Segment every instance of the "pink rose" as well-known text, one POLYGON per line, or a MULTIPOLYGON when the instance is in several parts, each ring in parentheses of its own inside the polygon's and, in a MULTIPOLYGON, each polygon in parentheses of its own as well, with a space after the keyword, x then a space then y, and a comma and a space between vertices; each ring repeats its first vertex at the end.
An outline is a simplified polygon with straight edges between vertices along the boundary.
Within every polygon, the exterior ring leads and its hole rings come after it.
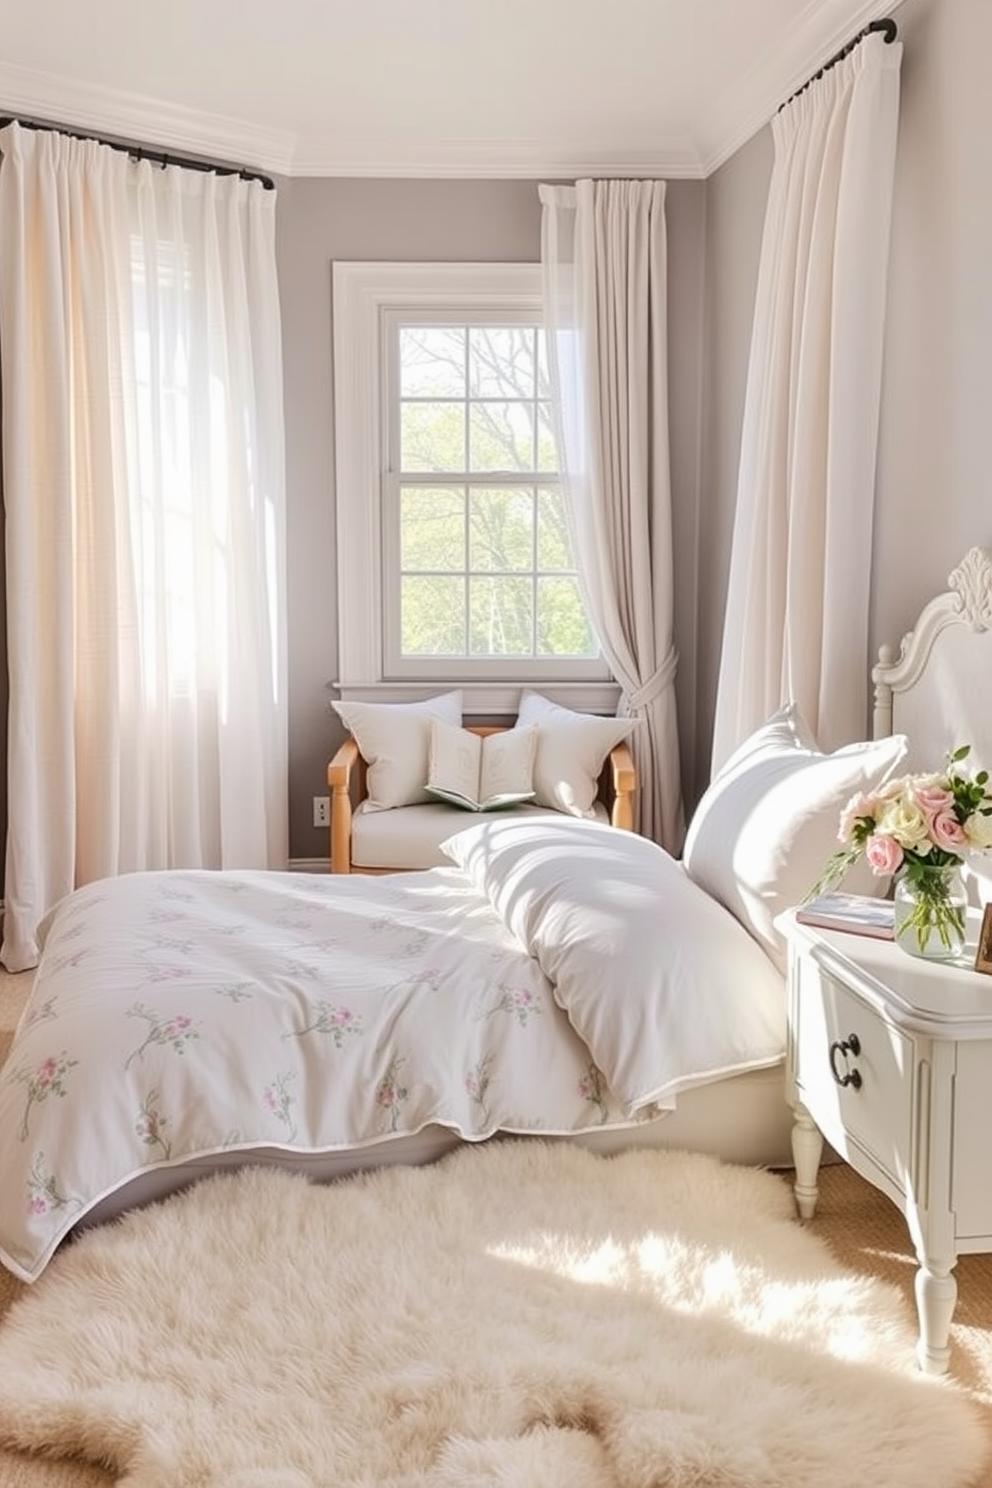
POLYGON ((943 810, 934 815, 929 824, 931 836, 936 846, 955 854, 968 846, 967 838, 964 830, 952 810, 943 810))
POLYGON ((918 805, 929 817, 949 809, 955 800, 951 791, 938 785, 917 785, 913 791, 913 795, 918 805))
POLYGON ((902 864, 904 855, 902 847, 890 835, 876 834, 868 838, 865 848, 865 855, 872 870, 877 876, 886 876, 895 873, 902 864))

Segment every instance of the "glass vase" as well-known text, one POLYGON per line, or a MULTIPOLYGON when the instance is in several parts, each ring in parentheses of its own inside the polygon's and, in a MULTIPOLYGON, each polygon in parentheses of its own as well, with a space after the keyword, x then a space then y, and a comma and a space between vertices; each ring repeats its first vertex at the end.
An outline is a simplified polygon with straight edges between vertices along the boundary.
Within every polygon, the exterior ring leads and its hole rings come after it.
POLYGON ((900 948, 909 954, 926 959, 942 961, 953 959, 961 954, 965 945, 967 895, 958 864, 939 867, 915 867, 911 875, 904 870, 898 877, 895 888, 895 939, 900 948))

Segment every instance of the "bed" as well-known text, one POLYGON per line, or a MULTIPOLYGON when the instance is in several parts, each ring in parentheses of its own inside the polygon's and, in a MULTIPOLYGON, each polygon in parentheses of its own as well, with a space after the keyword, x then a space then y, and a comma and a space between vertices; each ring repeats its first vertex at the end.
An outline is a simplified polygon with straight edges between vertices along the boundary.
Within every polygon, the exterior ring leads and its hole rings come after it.
MULTIPOLYGON (((445 867, 380 877, 238 872, 139 873, 84 886, 54 908, 42 928, 42 961, 0 1079, 0 1259, 19 1279, 33 1281, 69 1235, 228 1166, 274 1162, 322 1182, 374 1164, 431 1162, 456 1144, 530 1134, 584 1143, 601 1152, 645 1144, 695 1149, 750 1164, 790 1165, 792 1114, 784 1100, 785 954, 774 920, 807 893, 834 846, 840 807, 933 743, 920 689, 936 685, 947 696, 947 670, 972 678, 954 692, 961 725, 978 744, 975 675, 988 676, 987 609, 979 622, 957 591, 941 630, 981 630, 982 661, 970 643, 932 646, 918 668, 913 637, 875 669, 885 731, 834 753, 821 752, 793 703, 783 706, 724 765, 695 810, 680 861, 636 835, 567 815, 540 825, 473 816, 447 840, 445 867), (913 675, 913 746, 900 728, 903 684, 913 675)), ((988 593, 989 555, 966 558, 970 592, 988 593)))

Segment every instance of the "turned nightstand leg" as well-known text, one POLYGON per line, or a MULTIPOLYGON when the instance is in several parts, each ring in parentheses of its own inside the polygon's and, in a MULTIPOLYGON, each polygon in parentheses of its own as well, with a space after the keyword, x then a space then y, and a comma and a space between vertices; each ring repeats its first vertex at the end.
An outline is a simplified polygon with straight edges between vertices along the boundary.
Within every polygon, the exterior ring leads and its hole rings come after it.
POLYGON ((803 1106, 797 1104, 794 1108, 795 1120, 791 1137, 794 1164, 796 1176, 794 1191, 800 1217, 806 1221, 813 1218, 818 1197, 817 1177, 822 1154, 823 1140, 820 1132, 803 1106))
POLYGON ((948 1368, 950 1353, 948 1345, 951 1321, 957 1298, 957 1284, 950 1266, 923 1257, 915 1279, 915 1291, 920 1330, 917 1352, 918 1365, 925 1373, 944 1374, 948 1368))

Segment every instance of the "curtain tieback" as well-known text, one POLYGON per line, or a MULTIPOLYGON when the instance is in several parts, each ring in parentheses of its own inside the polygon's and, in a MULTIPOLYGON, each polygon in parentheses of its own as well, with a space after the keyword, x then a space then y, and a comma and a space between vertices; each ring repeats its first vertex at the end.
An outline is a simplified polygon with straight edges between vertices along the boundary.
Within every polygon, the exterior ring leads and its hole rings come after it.
POLYGON ((637 689, 629 692, 626 699, 628 710, 632 713, 639 711, 653 701, 674 681, 678 659, 676 650, 672 647, 662 662, 648 680, 637 689))

